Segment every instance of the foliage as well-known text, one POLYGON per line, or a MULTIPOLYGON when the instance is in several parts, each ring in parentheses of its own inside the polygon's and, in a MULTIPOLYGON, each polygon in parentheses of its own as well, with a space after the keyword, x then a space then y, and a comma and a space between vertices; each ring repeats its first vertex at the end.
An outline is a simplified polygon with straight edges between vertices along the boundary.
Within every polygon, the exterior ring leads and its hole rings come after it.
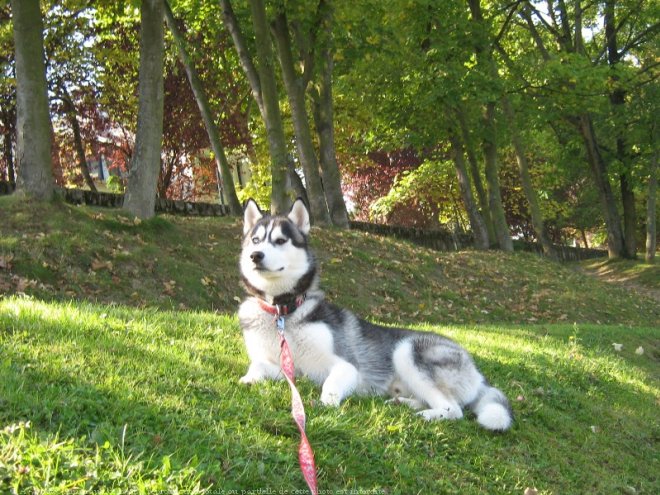
MULTIPOLYGON (((515 110, 543 215, 555 240, 568 242, 583 233, 604 238, 604 216, 575 119, 586 112, 594 123, 596 137, 613 185, 628 173, 639 206, 643 202, 651 158, 657 138, 658 86, 656 2, 620 0, 589 2, 529 2, 479 1, 485 21, 476 28, 467 1, 452 0, 441 2, 394 0, 386 3, 370 0, 332 3, 333 11, 335 133, 345 192, 354 205, 356 218, 367 219, 371 204, 390 193, 395 177, 445 155, 450 130, 456 132, 458 111, 464 116, 477 163, 484 161, 479 145, 487 135, 481 122, 483 105, 507 97, 515 110), (607 50, 604 20, 606 6, 614 7, 618 61, 607 50), (496 77, 479 63, 475 48, 485 41, 496 65, 496 77), (614 94, 624 94, 622 105, 612 104, 614 94), (617 142, 623 135, 626 141, 620 151, 617 142)), ((81 184, 62 98, 65 88, 72 98, 88 158, 104 155, 124 175, 131 158, 136 121, 139 17, 136 2, 43 1, 49 82, 55 137, 54 160, 59 183, 81 184)), ((242 194, 267 199, 269 184, 262 165, 268 161, 264 127, 221 15, 219 2, 207 0, 171 0, 171 4, 207 93, 228 154, 240 155, 256 174, 242 194)), ((160 194, 174 197, 215 196, 217 188, 204 131, 184 74, 171 43, 167 39, 165 133, 160 194)), ((268 15, 285 10, 292 28, 297 75, 310 75, 313 90, 320 63, 311 56, 330 40, 319 24, 319 1, 268 2, 268 15)), ((508 222, 515 235, 531 236, 530 220, 517 175, 508 122, 498 108, 495 116, 499 162, 508 222)), ((4 3, 0 9, 0 102, 0 143, 14 142, 15 106, 10 8, 4 3)), ((433 179, 435 207, 428 209, 429 200, 406 203, 395 221, 417 225, 437 225, 436 220, 466 216, 449 176, 440 174, 433 179)), ((247 2, 232 2, 241 25, 246 31, 249 51, 254 52, 247 2)), ((0 162, 0 177, 8 177, 11 147, 3 146, 0 162)), ((290 112, 285 93, 279 95, 282 112, 290 112)), ((288 140, 287 149, 293 153, 295 140, 288 140)), ((645 229, 639 214, 638 235, 645 229)), ((376 209, 392 201, 384 198, 376 209)))
POLYGON ((109 191, 113 193, 124 193, 124 187, 119 177, 115 176, 111 176, 106 180, 106 185, 109 191))
POLYGON ((457 205, 460 201, 458 194, 453 163, 447 161, 425 160, 418 168, 403 172, 402 176, 397 177, 389 193, 371 204, 370 210, 373 217, 386 223, 400 224, 403 219, 410 225, 411 211, 417 213, 425 222, 416 223, 411 226, 432 228, 438 225, 450 225, 455 229, 462 230, 465 226, 465 220, 457 210, 457 205))
POLYGON ((240 202, 244 203, 251 198, 255 200, 261 207, 265 211, 269 211, 270 207, 271 189, 271 183, 270 164, 264 161, 252 164, 251 171, 251 177, 238 194, 240 202))
POLYGON ((354 219, 365 221, 370 220, 370 205, 380 197, 385 196, 394 183, 397 176, 418 166, 422 161, 417 152, 411 149, 403 149, 390 152, 374 151, 364 154, 360 153, 340 155, 340 159, 344 162, 343 172, 344 176, 344 191, 352 205, 354 219))

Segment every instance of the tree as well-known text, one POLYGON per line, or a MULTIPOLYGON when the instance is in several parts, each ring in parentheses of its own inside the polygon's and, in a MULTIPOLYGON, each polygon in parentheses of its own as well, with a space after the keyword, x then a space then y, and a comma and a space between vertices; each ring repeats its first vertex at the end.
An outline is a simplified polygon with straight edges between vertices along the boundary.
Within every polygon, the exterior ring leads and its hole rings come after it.
POLYGON ((256 53, 256 71, 258 75, 263 105, 263 111, 271 159, 272 190, 271 195, 271 212, 276 213, 287 211, 290 203, 287 193, 289 183, 288 178, 288 157, 284 129, 279 106, 279 98, 274 66, 275 62, 270 38, 265 7, 263 0, 250 0, 251 15, 255 35, 256 53))
POLYGON ((656 244, 656 197, 657 193, 658 153, 656 149, 651 159, 650 174, 648 185, 646 219, 647 228, 645 260, 649 263, 653 263, 655 258, 656 244))
MULTIPOLYGON (((292 159, 288 161, 289 179, 297 194, 306 196, 313 222, 320 224, 332 223, 344 227, 348 227, 348 216, 341 189, 341 181, 335 154, 332 115, 332 93, 330 88, 332 65, 323 62, 318 74, 325 82, 318 81, 310 87, 317 65, 317 55, 322 53, 324 58, 328 56, 329 45, 319 42, 319 33, 330 30, 331 10, 326 1, 320 1, 315 13, 305 8, 293 9, 296 19, 290 20, 285 5, 277 5, 271 22, 265 15, 266 21, 270 23, 277 55, 282 72, 282 78, 290 107, 298 159, 304 174, 305 182, 304 187, 297 174, 292 159), (313 100, 314 117, 318 136, 320 158, 317 156, 306 100, 308 90, 313 100), (323 101, 316 96, 323 95, 323 101), (323 90, 319 93, 317 86, 323 90)), ((248 44, 229 0, 221 0, 224 22, 233 39, 238 55, 267 129, 269 116, 265 110, 261 72, 257 70, 249 51, 248 44)), ((255 32, 255 45, 259 46, 259 35, 255 32)), ((256 61, 260 57, 257 49, 256 61)), ((255 21, 252 9, 253 26, 255 21)))
POLYGON ((518 128, 517 117, 508 96, 504 94, 501 99, 501 103, 508 122, 511 138, 517 161, 521 185, 528 205, 532 222, 537 240, 541 245, 545 255, 552 258, 556 256, 555 250, 546 230, 545 222, 541 210, 537 194, 532 183, 526 151, 518 128))
MULTIPOLYGON (((498 173, 497 142, 497 127, 495 121, 497 95, 492 95, 487 100, 483 109, 482 120, 484 130, 482 146, 485 163, 485 170, 488 187, 489 207, 491 213, 496 236, 499 247, 505 251, 513 251, 513 245, 502 204, 498 173)), ((483 16, 480 0, 467 0, 471 15, 472 31, 474 38, 474 48, 478 64, 482 69, 485 75, 497 82, 497 69, 492 54, 492 49, 488 42, 489 30, 483 16)))
POLYGON ((200 111, 209 139, 221 177, 224 191, 228 199, 230 214, 238 216, 242 214, 242 209, 236 193, 230 167, 221 142, 219 132, 212 114, 208 99, 186 47, 185 41, 179 30, 170 7, 166 0, 164 0, 165 18, 178 50, 180 59, 185 68, 188 79, 200 111))
POLYGON ((73 134, 73 141, 75 152, 77 156, 78 166, 85 183, 91 191, 97 192, 97 189, 91 176, 88 165, 80 126, 78 119, 78 113, 75 104, 64 83, 58 84, 57 92, 61 101, 62 101, 65 113, 73 134))
POLYGON ((543 4, 526 3, 521 11, 525 26, 535 43, 543 62, 533 79, 539 76, 546 82, 539 84, 536 79, 529 81, 532 87, 555 90, 551 97, 556 108, 562 103, 561 117, 579 132, 593 181, 597 190, 606 226, 608 250, 610 258, 635 256, 633 236, 634 199, 631 169, 631 146, 626 143, 626 136, 631 134, 631 123, 635 120, 626 110, 627 105, 625 96, 629 88, 649 82, 642 79, 649 70, 633 63, 639 51, 649 44, 660 27, 648 2, 619 2, 607 1, 584 3, 580 1, 572 3, 546 1, 545 8, 547 14, 539 11, 543 4), (618 175, 624 216, 623 229, 616 197, 610 180, 618 175), (592 34, 588 40, 583 39, 584 28, 590 29, 592 34), (619 33, 625 33, 625 43, 619 46, 619 33))
POLYGON ((42 200, 49 200, 53 197, 54 184, 51 157, 51 126, 48 102, 43 43, 43 24, 38 0, 12 0, 16 74, 17 87, 16 92, 17 103, 16 148, 18 175, 16 187, 17 192, 42 200))
POLYGON ((296 73, 291 45, 291 37, 286 13, 281 9, 276 15, 273 24, 273 32, 284 83, 288 97, 295 134, 298 153, 304 172, 312 221, 317 224, 330 224, 330 219, 319 172, 319 165, 311 135, 305 101, 306 77, 304 73, 300 77, 296 73))
POLYGON ((489 240, 488 233, 485 222, 476 205, 473 196, 464 156, 463 144, 459 135, 455 129, 450 129, 449 134, 449 138, 451 145, 451 152, 454 163, 464 205, 467 212, 471 228, 474 236, 475 246, 478 249, 484 250, 489 248, 489 240))
POLYGON ((155 205, 158 177, 160 169, 163 126, 163 101, 164 97, 163 80, 163 58, 164 48, 163 27, 164 9, 163 0, 143 0, 141 7, 140 69, 139 74, 139 104, 137 130, 135 148, 131 163, 123 208, 140 219, 151 218, 155 213, 155 205))
POLYGON ((329 1, 320 0, 319 5, 320 20, 316 40, 318 44, 315 66, 318 74, 316 83, 310 90, 313 103, 313 115, 319 143, 319 157, 325 198, 333 225, 345 228, 349 226, 348 214, 342 191, 340 173, 336 155, 334 128, 334 107, 332 89, 333 81, 334 53, 333 46, 334 42, 332 30, 333 22, 333 7, 329 1))

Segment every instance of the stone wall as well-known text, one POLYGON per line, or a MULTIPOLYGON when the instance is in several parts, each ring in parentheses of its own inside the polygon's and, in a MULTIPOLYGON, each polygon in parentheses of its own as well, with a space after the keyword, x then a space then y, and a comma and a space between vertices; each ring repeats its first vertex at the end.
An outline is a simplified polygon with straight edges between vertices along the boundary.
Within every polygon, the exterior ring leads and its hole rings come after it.
MULTIPOLYGON (((586 248, 582 248, 560 245, 554 245, 556 253, 558 259, 562 261, 576 261, 588 259, 599 258, 608 256, 607 250, 586 248)), ((532 252, 541 255, 543 254, 543 250, 540 244, 527 241, 514 241, 514 250, 521 251, 532 252)))
MULTIPOLYGON (((457 234, 444 230, 427 230, 361 222, 351 222, 351 228, 381 235, 404 239, 422 246, 441 251, 455 251, 473 247, 473 238, 471 234, 457 234)), ((562 261, 576 261, 586 259, 607 257, 607 250, 577 248, 568 246, 555 245, 558 259, 562 261)), ((514 241, 514 250, 531 252, 543 255, 542 247, 536 243, 524 241, 514 241)))
MULTIPOLYGON (((353 221, 350 226, 353 229, 407 240, 419 245, 440 251, 455 251, 473 247, 473 239, 471 234, 456 234, 446 230, 428 230, 353 221)), ((224 216, 228 214, 228 208, 221 205, 209 203, 195 203, 158 198, 156 204, 156 211, 163 213, 193 216, 224 216)), ((123 195, 77 189, 58 189, 66 202, 73 204, 81 204, 104 207, 119 208, 123 205, 123 195)), ((573 261, 607 256, 607 250, 587 249, 555 245, 558 257, 561 261, 573 261)), ((536 243, 521 241, 514 241, 514 246, 516 250, 542 254, 542 247, 536 243)), ((0 194, 11 194, 14 189, 10 183, 0 181, 0 194)))
MULTIPOLYGON (((218 204, 206 203, 197 203, 171 200, 162 198, 157 198, 155 208, 156 212, 172 214, 194 216, 224 216, 228 214, 228 208, 218 204)), ((56 193, 62 197, 67 203, 78 205, 84 205, 114 208, 122 208, 124 195, 105 192, 94 192, 89 190, 62 188, 57 188, 56 193)), ((0 195, 7 195, 13 193, 15 187, 8 182, 0 181, 0 195)))
POLYGON ((9 182, 5 181, 0 181, 0 195, 7 195, 13 193, 14 189, 15 189, 15 185, 9 182))
POLYGON ((471 247, 473 246, 473 238, 471 234, 456 234, 446 230, 428 230, 422 229, 352 221, 350 225, 352 229, 408 240, 419 245, 440 251, 455 251, 471 247))
MULTIPOLYGON (((196 202, 188 202, 161 198, 157 198, 155 208, 156 212, 180 215, 197 216, 227 216, 228 208, 219 204, 196 202)), ((115 208, 122 207, 124 195, 119 194, 100 192, 95 193, 89 190, 73 189, 62 189, 61 192, 66 202, 73 204, 82 204, 96 206, 115 208)))

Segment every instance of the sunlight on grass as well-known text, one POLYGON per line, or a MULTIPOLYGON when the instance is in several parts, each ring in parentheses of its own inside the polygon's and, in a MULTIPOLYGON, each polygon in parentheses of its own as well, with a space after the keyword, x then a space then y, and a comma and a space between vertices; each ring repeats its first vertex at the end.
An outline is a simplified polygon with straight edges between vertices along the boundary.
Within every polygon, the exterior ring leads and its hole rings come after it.
MULTIPOLYGON (((46 485, 56 494, 77 488, 82 493, 134 489, 201 492, 203 488, 243 489, 303 487, 295 462, 297 432, 290 419, 288 393, 282 381, 241 388, 236 382, 248 366, 236 317, 206 312, 177 312, 69 302, 51 303, 25 297, 0 298, 0 466, 0 489, 16 487, 19 492, 46 485)), ((522 492, 526 486, 536 486, 544 493, 613 493, 631 485, 640 493, 653 493, 656 468, 653 437, 657 434, 657 364, 658 340, 653 329, 566 325, 450 326, 422 325, 419 330, 440 332, 466 345, 487 377, 511 398, 517 424, 503 436, 483 431, 469 417, 462 421, 426 423, 405 407, 386 404, 382 398, 351 397, 338 410, 319 406, 319 387, 302 378, 298 383, 308 410, 310 440, 316 448, 322 488, 330 490, 367 489, 397 493, 438 492, 477 494, 522 492), (613 339, 625 346, 619 354, 610 347, 613 339), (633 350, 642 344, 648 352, 637 356, 633 350)))
POLYGON ((123 493, 129 492, 144 493, 168 492, 173 494, 172 488, 191 495, 202 494, 208 491, 200 486, 199 475, 193 465, 173 469, 171 461, 167 455, 158 460, 152 459, 146 460, 126 453, 121 445, 117 448, 106 442, 101 445, 90 445, 85 439, 61 438, 58 433, 46 435, 38 434, 29 422, 10 425, 0 430, 0 487, 7 487, 10 493, 26 493, 32 490, 36 493, 63 494, 74 492, 79 493, 98 493, 102 492, 123 493))

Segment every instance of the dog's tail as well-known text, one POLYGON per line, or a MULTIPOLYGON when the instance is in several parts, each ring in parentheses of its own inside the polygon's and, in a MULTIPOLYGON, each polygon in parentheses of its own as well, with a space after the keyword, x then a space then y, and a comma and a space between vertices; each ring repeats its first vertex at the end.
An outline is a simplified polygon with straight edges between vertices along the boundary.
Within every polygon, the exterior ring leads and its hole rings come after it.
POLYGON ((481 386, 476 399, 468 406, 475 414, 477 418, 477 422, 486 429, 496 431, 504 431, 510 428, 513 423, 513 415, 511 407, 505 395, 498 389, 493 387, 485 381, 481 386))

